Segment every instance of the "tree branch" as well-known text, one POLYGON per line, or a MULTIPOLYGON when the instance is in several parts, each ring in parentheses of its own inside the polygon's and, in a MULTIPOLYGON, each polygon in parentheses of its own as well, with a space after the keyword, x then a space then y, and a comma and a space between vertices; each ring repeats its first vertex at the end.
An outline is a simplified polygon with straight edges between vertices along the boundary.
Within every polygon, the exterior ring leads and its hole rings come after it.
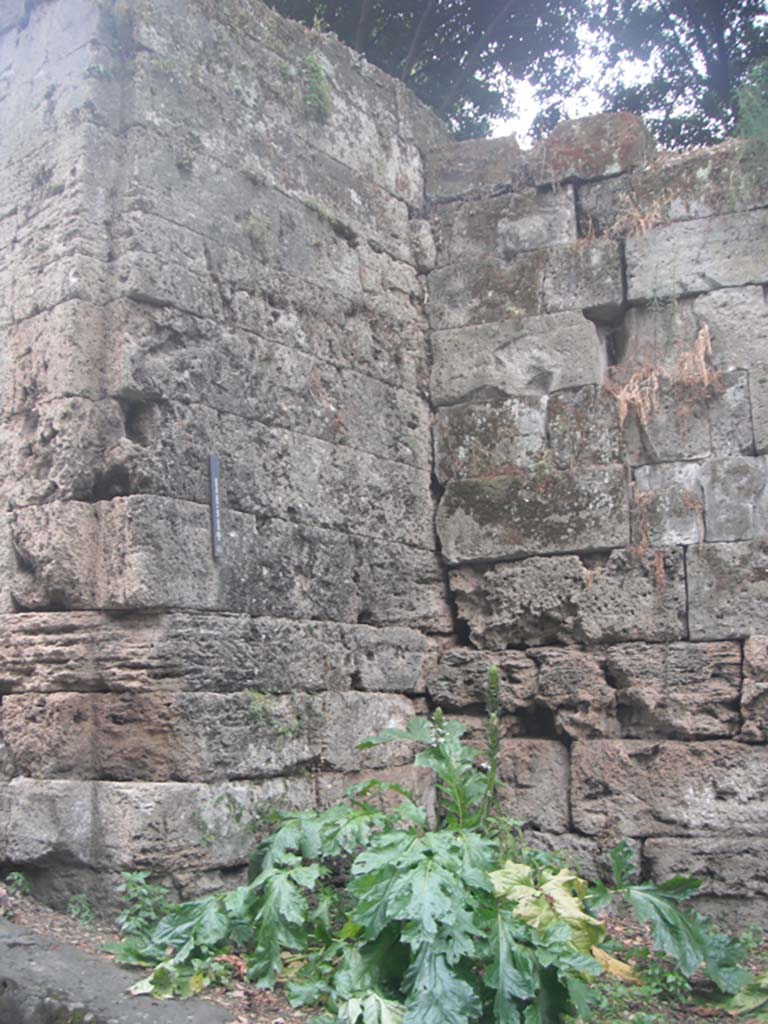
POLYGON ((410 76, 415 62, 419 47, 423 38, 429 18, 436 5, 437 0, 429 0, 425 7, 417 25, 415 33, 404 62, 400 75, 401 81, 406 82, 410 76))
POLYGON ((361 53, 364 51, 364 47, 368 36, 368 28, 370 16, 370 0, 361 0, 360 12, 359 16, 353 45, 354 49, 361 53))
POLYGON ((478 41, 466 57, 459 70, 459 74, 437 110, 439 114, 444 115, 448 112, 456 100, 464 85, 474 72, 479 57, 488 40, 497 28, 517 5, 518 0, 509 0, 502 9, 490 22, 482 33, 478 41))

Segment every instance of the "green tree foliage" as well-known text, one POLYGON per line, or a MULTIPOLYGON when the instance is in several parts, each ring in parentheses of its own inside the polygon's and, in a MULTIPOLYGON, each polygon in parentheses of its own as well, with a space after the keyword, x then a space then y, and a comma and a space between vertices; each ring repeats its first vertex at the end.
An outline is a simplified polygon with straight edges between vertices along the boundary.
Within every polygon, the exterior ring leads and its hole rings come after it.
POLYGON ((610 109, 641 113, 661 144, 674 148, 718 142, 734 130, 738 114, 738 93, 752 67, 768 56, 768 5, 765 0, 596 0, 589 19, 608 72, 601 93, 610 109), (640 60, 650 72, 639 85, 630 81, 640 60))
POLYGON ((515 111, 513 78, 530 77, 550 92, 561 92, 570 83, 577 44, 576 32, 582 5, 558 0, 344 0, 266 0, 272 7, 291 18, 327 29, 365 55, 368 60, 407 83, 421 99, 448 120, 462 138, 488 133, 491 118, 509 116, 515 111))
POLYGON ((661 144, 672 148, 717 142, 733 131, 738 113, 738 91, 751 67, 768 56, 768 0, 537 0, 266 0, 279 12, 308 24, 329 29, 384 70, 406 82, 422 100, 447 119, 460 138, 487 134, 491 120, 515 113, 515 80, 525 78, 535 83, 542 110, 533 127, 536 134, 544 133, 563 117, 564 102, 584 83, 577 73, 576 54, 591 47, 595 50, 595 79, 590 84, 600 92, 608 109, 633 111, 644 116, 661 144))

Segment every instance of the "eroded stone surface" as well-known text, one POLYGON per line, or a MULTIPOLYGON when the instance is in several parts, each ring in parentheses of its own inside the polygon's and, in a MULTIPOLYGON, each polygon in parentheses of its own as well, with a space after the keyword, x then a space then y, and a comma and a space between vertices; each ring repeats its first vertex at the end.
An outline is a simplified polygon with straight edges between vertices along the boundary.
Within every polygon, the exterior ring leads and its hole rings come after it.
POLYGON ((633 640, 666 641, 685 637, 685 588, 682 552, 674 549, 642 555, 615 550, 603 564, 586 565, 577 555, 529 559, 484 570, 460 569, 451 572, 451 583, 461 616, 469 622, 473 642, 484 649, 504 649, 507 645, 565 643, 618 643, 633 640))
POLYGON ((639 117, 626 113, 605 113, 561 123, 541 142, 534 148, 530 160, 536 183, 541 184, 572 180, 586 180, 619 174, 647 161, 655 152, 655 143, 639 117))
POLYGON ((467 140, 462 142, 443 143, 428 150, 425 157, 427 198, 436 201, 480 194, 491 194, 497 190, 511 187, 518 188, 531 182, 530 171, 514 135, 498 139, 467 140))
POLYGON ((465 403, 439 409, 434 422, 435 470, 440 481, 484 476, 511 472, 515 466, 529 465, 545 457, 546 438, 545 427, 547 405, 545 397, 525 396, 524 397, 482 402, 465 403))
POLYGON ((568 795, 569 755, 565 747, 556 741, 515 738, 501 741, 499 777, 504 784, 500 792, 502 812, 512 818, 524 822, 533 829, 553 833, 566 833, 570 826, 570 817, 568 795))
POLYGON ((433 703, 450 711, 475 706, 486 706, 488 699, 488 675, 491 668, 497 668, 499 675, 499 706, 505 712, 514 714, 528 707, 537 690, 537 671, 535 663, 522 652, 507 652, 491 654, 466 648, 453 648, 443 654, 428 684, 428 693, 433 703))
POLYGON ((768 633, 768 551, 763 541, 709 544, 689 548, 686 555, 689 601, 690 634, 692 639, 722 639, 768 633))
POLYGON ((435 330, 432 335, 434 361, 431 373, 432 399, 438 405, 459 401, 478 393, 489 392, 493 398, 500 392, 506 395, 534 394, 539 395, 565 388, 602 382, 605 363, 605 352, 595 327, 579 313, 565 312, 542 317, 517 317, 503 322, 466 327, 461 330, 435 330))
POLYGON ((576 550, 590 551, 623 546, 629 542, 626 470, 619 466, 600 466, 582 469, 575 473, 553 469, 545 462, 533 468, 514 467, 504 476, 450 481, 438 509, 437 528, 445 557, 452 563, 505 558, 542 553, 576 550))
POLYGON ((579 832, 595 835, 613 827, 628 836, 698 835, 738 833, 744 835, 763 836, 768 790, 768 749, 726 741, 718 744, 636 740, 595 740, 576 744, 572 752, 572 808, 574 825, 579 832))
POLYGON ((742 728, 742 737, 751 742, 764 742, 768 740, 768 636, 750 636, 744 643, 744 677, 741 702, 742 728))
POLYGON ((615 691, 622 734, 629 737, 658 736, 685 739, 702 739, 734 736, 740 729, 739 707, 741 692, 741 649, 739 643, 673 643, 669 644, 629 644, 609 648, 605 653, 604 665, 607 678, 615 691))

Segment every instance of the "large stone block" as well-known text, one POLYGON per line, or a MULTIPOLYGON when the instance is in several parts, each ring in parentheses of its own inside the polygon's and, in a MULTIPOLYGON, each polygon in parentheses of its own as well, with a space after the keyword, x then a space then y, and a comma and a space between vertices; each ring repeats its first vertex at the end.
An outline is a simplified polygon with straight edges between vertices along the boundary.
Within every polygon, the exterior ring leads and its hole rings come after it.
POLYGON ((514 466, 508 475, 449 482, 438 509, 437 528, 445 557, 452 563, 515 557, 572 550, 591 551, 623 546, 629 542, 629 520, 626 473, 622 466, 584 467, 575 473, 553 469, 546 465, 531 469, 514 466))
MULTIPOLYGON (((748 281, 745 288, 724 288, 696 297, 692 306, 698 318, 708 324, 712 340, 712 362, 719 369, 743 368, 749 369, 764 362, 768 335, 768 304, 765 287, 748 281)), ((730 247, 735 253, 748 245, 749 238, 743 240, 741 235, 737 232, 730 247)))
POLYGON ((492 255, 503 260, 512 259, 525 252, 576 241, 576 219, 573 189, 568 187, 557 191, 542 192, 532 189, 481 200, 437 207, 433 215, 439 266, 485 260, 492 255))
POLYGON ((768 479, 768 458, 761 456, 752 458, 738 457, 708 461, 702 468, 701 479, 704 497, 707 541, 741 541, 768 537, 768 495, 765 490, 768 479))
POLYGON ((476 394, 498 397, 499 392, 506 395, 543 394, 565 388, 601 383, 605 367, 605 350, 594 324, 575 311, 537 317, 517 317, 501 323, 467 327, 462 330, 437 330, 432 333, 433 361, 431 376, 432 400, 438 405, 459 401, 476 394))
POLYGON ((530 171, 525 157, 513 135, 502 138, 443 143, 428 149, 425 155, 426 195, 428 200, 435 202, 458 198, 492 194, 503 189, 520 188, 531 183, 530 171))
POLYGON ((668 641, 685 637, 685 577, 681 550, 642 554, 615 550, 606 561, 587 562, 574 555, 555 557, 536 557, 483 570, 459 569, 450 574, 450 584, 461 617, 469 623, 472 640, 479 647, 498 650, 511 646, 562 643, 619 643, 633 640, 668 641))
POLYGON ((768 545, 764 542, 709 543, 689 548, 686 557, 689 603, 690 637, 695 640, 736 638, 768 633, 768 545))
POLYGON ((85 694, 13 695, 3 698, 3 718, 9 755, 17 775, 39 778, 104 779, 134 781, 216 781, 292 774, 316 764, 320 753, 321 731, 317 726, 320 710, 312 697, 274 696, 253 690, 243 694, 85 694))
POLYGON ((499 672, 499 705, 502 711, 511 714, 517 714, 529 707, 536 692, 537 680, 536 664, 522 652, 507 651, 492 655, 483 652, 461 647, 447 650, 441 657, 429 681, 428 688, 429 697, 435 705, 448 710, 459 710, 470 707, 488 705, 488 674, 493 667, 499 672))
MULTIPOLYGON (((129 403, 108 399, 97 402, 76 398, 49 402, 37 413, 27 413, 0 426, 6 460, 0 472, 0 490, 5 486, 17 506, 51 499, 89 501, 145 492, 203 504, 209 500, 209 457, 212 452, 220 454, 222 501, 245 513, 272 516, 431 548, 433 536, 433 514, 428 467, 417 468, 359 450, 351 432, 343 445, 279 428, 269 428, 245 418, 221 414, 204 406, 163 403, 129 403)), ((420 417, 416 429, 397 432, 407 458, 426 458, 427 424, 420 417), (404 433, 418 438, 411 449, 405 444, 404 433)))
POLYGON ((153 783, 17 779, 2 787, 7 808, 5 858, 12 863, 45 868, 57 862, 104 871, 148 869, 152 872, 186 871, 192 863, 198 872, 246 864, 255 844, 252 824, 262 815, 278 808, 305 809, 315 805, 314 782, 308 776, 257 783, 223 783, 215 785, 177 782, 153 783))
POLYGON ((751 636, 744 641, 744 662, 743 666, 744 676, 741 698, 742 738, 751 742, 768 742, 768 636, 751 636))
MULTIPOLYGON (((668 376, 660 375, 654 384, 649 380, 649 387, 654 389, 652 403, 645 411, 637 404, 628 406, 624 432, 627 457, 632 464, 665 463, 742 454, 751 455, 754 449, 752 423, 746 371, 718 372, 712 384, 708 385, 694 381, 686 384, 677 368, 671 367, 668 376)), ((627 383, 633 373, 632 364, 628 364, 614 376, 612 388, 617 409, 621 400, 622 382, 627 383)))
POLYGON ((567 748, 558 741, 515 738, 501 741, 499 776, 501 781, 500 798, 502 812, 510 818, 524 822, 533 829, 551 833, 563 833, 568 831, 570 826, 569 795, 569 754, 567 748))
POLYGON ((765 816, 768 811, 768 749, 729 741, 718 743, 685 743, 673 741, 594 740, 577 743, 572 750, 571 791, 573 822, 579 832, 594 835, 611 829, 627 836, 686 836, 735 833, 746 836, 765 836, 765 816))
POLYGON ((429 275, 429 299, 427 313, 432 330, 437 331, 518 319, 544 313, 543 292, 549 257, 547 250, 538 250, 507 261, 487 257, 481 261, 453 265, 437 269, 429 275))
POLYGON ((19 560, 12 591, 17 604, 31 611, 56 608, 131 610, 162 608, 248 612, 255 615, 395 625, 407 623, 439 629, 450 622, 439 564, 433 552, 401 545, 353 537, 347 534, 222 509, 222 557, 214 562, 211 549, 209 510, 204 505, 151 496, 136 496, 91 504, 62 502, 17 510, 12 533, 19 560))
POLYGON ((556 466, 573 470, 580 465, 588 465, 624 462, 626 454, 624 438, 620 425, 615 398, 604 388, 596 385, 560 390, 549 396, 547 406, 546 433, 550 446, 551 456, 556 466))
POLYGON ((609 648, 604 655, 604 669, 608 680, 615 692, 622 735, 639 738, 662 737, 694 740, 734 736, 740 730, 739 704, 741 689, 741 649, 739 643, 716 643, 628 644, 609 648))
POLYGON ((560 123, 549 135, 535 146, 530 156, 530 162, 537 185, 571 181, 582 181, 620 174, 648 161, 654 156, 656 146, 652 136, 637 116, 627 113, 603 113, 560 123))
POLYGON ((627 238, 626 246, 628 298, 633 301, 654 299, 754 284, 768 279, 768 258, 766 254, 765 237, 768 230, 768 209, 759 209, 743 213, 725 215, 661 226, 646 234, 627 238))
POLYGON ((566 246, 558 246, 548 250, 547 261, 542 285, 543 311, 549 313, 570 310, 589 310, 604 317, 617 315, 623 306, 624 292, 622 262, 618 244, 612 240, 582 240, 566 246))
POLYGON ((616 693, 604 674, 599 654, 568 648, 547 648, 536 650, 534 656, 539 668, 535 707, 546 711, 550 714, 558 735, 573 739, 604 738, 619 735, 619 723, 616 713, 616 693))
POLYGON ((338 624, 201 612, 171 613, 150 612, 142 614, 110 616, 100 612, 9 613, 0 617, 0 642, 5 653, 0 678, 0 694, 110 691, 118 693, 189 691, 237 692, 250 687, 265 693, 346 689, 351 686, 357 662, 369 670, 364 679, 372 683, 378 661, 392 650, 392 661, 413 651, 410 673, 402 670, 412 681, 427 671, 417 663, 419 649, 428 663, 429 642, 412 630, 376 630, 373 638, 370 627, 343 627, 338 624))
POLYGON ((705 510, 702 477, 707 469, 694 461, 640 466, 634 472, 634 484, 632 492, 632 539, 634 544, 644 548, 703 543, 705 535, 705 510))
POLYGON ((545 423, 548 403, 544 396, 525 396, 518 398, 481 402, 465 403, 438 409, 434 425, 435 472, 440 481, 505 473, 520 465, 530 465, 545 456, 546 442, 545 423))
POLYGON ((659 154, 650 166, 636 168, 632 174, 581 186, 578 191, 579 224, 582 234, 623 236, 644 233, 661 224, 710 216, 764 205, 767 173, 757 154, 750 156, 741 140, 732 139, 724 145, 680 152, 659 154))

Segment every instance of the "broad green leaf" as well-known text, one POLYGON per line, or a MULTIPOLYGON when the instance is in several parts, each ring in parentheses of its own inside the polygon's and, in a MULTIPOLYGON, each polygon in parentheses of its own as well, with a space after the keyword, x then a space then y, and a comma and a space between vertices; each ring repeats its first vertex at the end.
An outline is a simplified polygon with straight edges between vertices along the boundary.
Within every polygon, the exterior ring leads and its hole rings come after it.
POLYGON ((649 923, 655 946, 673 957, 678 963, 683 974, 688 978, 705 959, 707 950, 707 936, 693 918, 677 907, 678 895, 671 896, 660 887, 645 885, 628 887, 624 892, 640 923, 649 923))
POLYGON ((451 967, 444 956, 436 953, 426 944, 418 952, 406 975, 405 984, 407 989, 406 1010, 402 1024, 467 1024, 478 1017, 481 1007, 480 1001, 472 985, 457 966, 451 967))
POLYGON ((614 884, 618 888, 622 888, 630 884, 637 873, 633 851, 629 844, 626 840, 622 840, 611 849, 609 854, 614 884))

